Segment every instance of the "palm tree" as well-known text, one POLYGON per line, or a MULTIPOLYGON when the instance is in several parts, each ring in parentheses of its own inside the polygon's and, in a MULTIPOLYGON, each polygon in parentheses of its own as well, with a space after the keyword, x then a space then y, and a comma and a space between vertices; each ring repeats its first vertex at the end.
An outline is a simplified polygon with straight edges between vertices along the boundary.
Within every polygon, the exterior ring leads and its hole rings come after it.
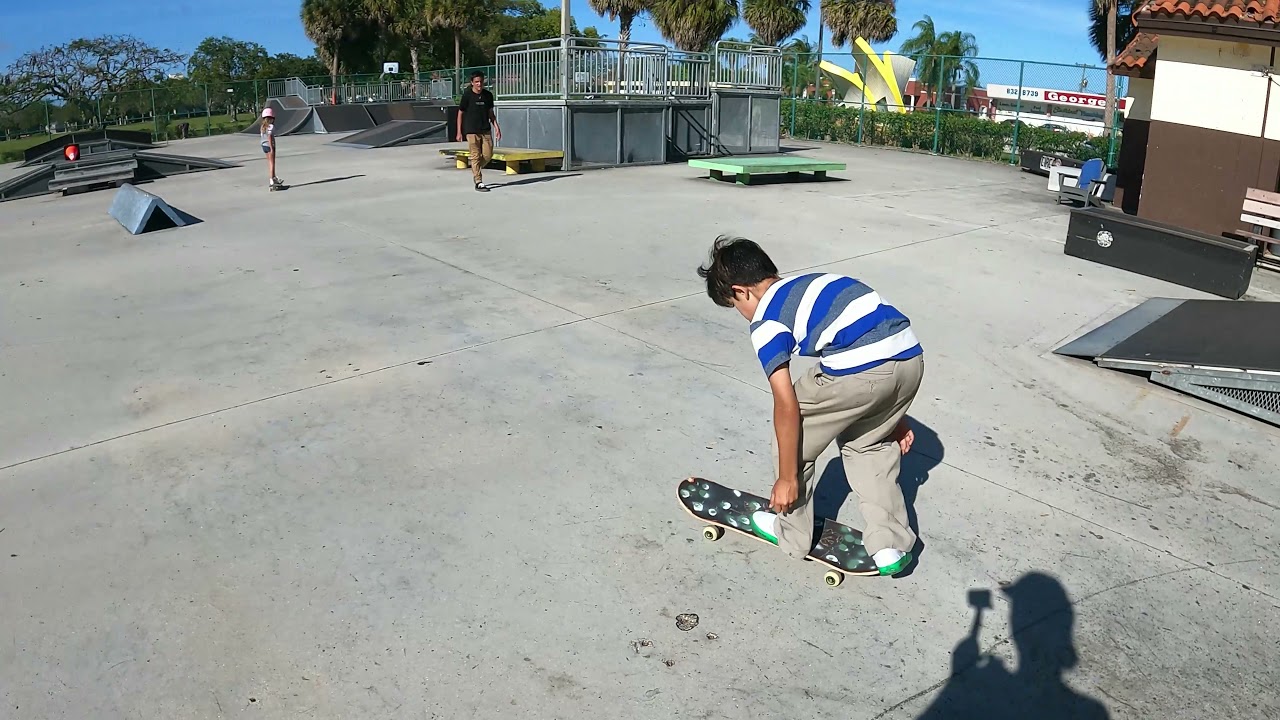
POLYGON ((661 34, 681 50, 697 52, 705 51, 725 33, 739 17, 738 0, 651 0, 650 13, 661 34))
POLYGON ((821 11, 822 21, 832 34, 832 43, 836 46, 844 45, 860 37, 871 43, 885 42, 897 35, 896 4, 895 0, 822 0, 821 11))
POLYGON ((362 0, 362 6, 378 23, 383 30, 403 40, 409 49, 415 93, 420 70, 419 51, 421 46, 428 43, 433 28, 428 15, 425 0, 362 0))
POLYGON ((1109 69, 1116 56, 1116 34, 1117 0, 1091 0, 1092 4, 1091 14, 1101 15, 1106 14, 1106 29, 1105 59, 1107 67, 1105 111, 1104 125, 1108 134, 1112 131, 1115 102, 1115 77, 1109 69))
POLYGON ((957 104, 954 97, 956 88, 963 84, 965 98, 980 81, 979 69, 972 59, 978 55, 978 47, 975 36, 970 33, 958 31, 937 32, 932 16, 926 15, 912 26, 916 33, 901 44, 899 53, 916 61, 916 77, 932 96, 935 104, 939 103, 938 92, 951 92, 953 106, 957 104))
POLYGON ((1108 132, 1112 131, 1114 118, 1114 107, 1116 98, 1115 77, 1110 70, 1110 66, 1115 60, 1118 49, 1126 47, 1138 31, 1131 20, 1136 7, 1141 5, 1141 0, 1089 0, 1090 30, 1090 42, 1107 64, 1106 107, 1105 127, 1108 132))
POLYGON ((618 21, 619 25, 618 41, 624 47, 630 42, 632 24, 635 18, 648 10, 649 0, 589 0, 590 6, 594 12, 609 19, 618 21))
POLYGON ((318 54, 330 65, 332 86, 336 93, 340 64, 340 59, 343 43, 352 37, 354 25, 359 21, 359 9, 356 0, 303 0, 301 8, 301 17, 305 33, 316 45, 318 54))
POLYGON ((810 0, 742 0, 742 18, 752 30, 760 43, 775 46, 804 27, 811 5, 810 0))
POLYGON ((425 15, 430 25, 451 31, 454 39, 455 73, 455 82, 461 83, 461 71, 462 63, 461 40, 462 32, 470 26, 475 27, 479 21, 492 13, 492 0, 423 0, 425 15))

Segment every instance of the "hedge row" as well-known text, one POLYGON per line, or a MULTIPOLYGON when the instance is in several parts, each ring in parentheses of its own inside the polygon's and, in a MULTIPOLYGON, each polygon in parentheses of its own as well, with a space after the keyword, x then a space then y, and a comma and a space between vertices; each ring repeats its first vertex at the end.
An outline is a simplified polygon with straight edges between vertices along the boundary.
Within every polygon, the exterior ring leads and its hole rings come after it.
MULTIPOLYGON (((936 148, 939 154, 1007 161, 1012 148, 1014 124, 1010 122, 995 122, 963 112, 943 111, 940 118, 933 111, 901 113, 841 106, 819 102, 786 100, 783 104, 781 118, 784 134, 790 131, 794 111, 794 138, 854 144, 858 143, 930 151, 936 148)), ((1064 132, 1029 126, 1024 123, 1018 128, 1018 152, 1029 150, 1060 153, 1082 161, 1097 157, 1107 158, 1109 141, 1106 137, 1092 137, 1082 132, 1064 132)))

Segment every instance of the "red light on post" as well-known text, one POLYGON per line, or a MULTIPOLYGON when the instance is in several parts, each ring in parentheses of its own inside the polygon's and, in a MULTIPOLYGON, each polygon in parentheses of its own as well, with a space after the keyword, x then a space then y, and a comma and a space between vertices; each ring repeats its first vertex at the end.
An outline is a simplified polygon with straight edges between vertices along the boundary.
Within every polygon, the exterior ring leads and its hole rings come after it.
POLYGON ((69 161, 77 161, 80 155, 78 145, 74 144, 69 144, 64 149, 64 157, 69 161))

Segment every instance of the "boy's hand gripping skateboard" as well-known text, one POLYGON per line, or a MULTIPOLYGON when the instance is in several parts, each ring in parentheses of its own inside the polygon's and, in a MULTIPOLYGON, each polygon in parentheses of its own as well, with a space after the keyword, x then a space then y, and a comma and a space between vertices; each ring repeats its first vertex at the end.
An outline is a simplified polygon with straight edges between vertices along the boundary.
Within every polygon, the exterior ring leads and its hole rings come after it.
MULTIPOLYGON (((702 530, 705 538, 712 541, 720 539, 727 528, 768 543, 751 529, 750 515, 757 510, 769 511, 769 501, 762 497, 729 488, 714 482, 699 478, 688 478, 678 485, 678 498, 683 508, 696 518, 709 524, 702 530)), ((863 546, 861 532, 829 519, 816 518, 813 547, 806 558, 830 568, 824 577, 825 584, 835 587, 842 582, 845 574, 879 576, 879 570, 863 546)))

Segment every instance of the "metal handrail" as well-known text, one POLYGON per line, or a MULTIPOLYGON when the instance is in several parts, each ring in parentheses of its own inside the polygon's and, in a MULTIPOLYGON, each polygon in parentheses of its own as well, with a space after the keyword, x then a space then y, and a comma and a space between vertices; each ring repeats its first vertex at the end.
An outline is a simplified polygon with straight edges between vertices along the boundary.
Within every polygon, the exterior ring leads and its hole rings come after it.
POLYGON ((777 90, 782 87, 782 66, 783 54, 780 48, 733 41, 717 41, 714 50, 714 63, 715 67, 713 84, 718 87, 750 89, 777 90))

